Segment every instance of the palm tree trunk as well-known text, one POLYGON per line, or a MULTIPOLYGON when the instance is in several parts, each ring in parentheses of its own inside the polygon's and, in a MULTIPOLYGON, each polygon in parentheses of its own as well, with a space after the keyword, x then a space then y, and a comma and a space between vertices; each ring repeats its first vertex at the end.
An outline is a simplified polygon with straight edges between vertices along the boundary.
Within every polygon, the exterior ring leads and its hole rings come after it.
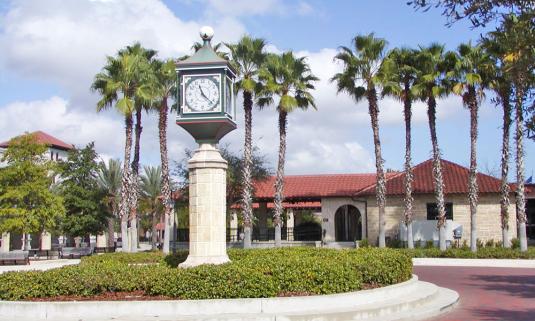
POLYGON ((279 109, 279 148, 278 163, 275 186, 275 197, 274 202, 275 212, 273 218, 273 222, 275 230, 275 247, 281 247, 281 217, 283 212, 283 208, 282 203, 283 202, 284 178, 285 153, 286 149, 286 138, 287 116, 287 112, 283 111, 279 109))
POLYGON ((252 93, 248 91, 243 91, 244 103, 245 125, 244 156, 244 165, 242 171, 243 186, 242 193, 242 206, 244 230, 244 248, 251 248, 252 246, 251 234, 253 214, 252 205, 252 183, 251 179, 252 155, 252 93))
POLYGON ((129 205, 129 195, 130 175, 131 177, 130 168, 130 161, 132 142, 132 133, 133 121, 131 115, 127 115, 125 118, 125 150, 123 168, 121 187, 121 199, 119 205, 119 216, 121 220, 121 227, 122 249, 123 252, 129 252, 128 229, 129 205))
POLYGON ((142 110, 140 106, 136 111, 135 138, 134 151, 134 155, 133 160, 131 165, 132 167, 131 185, 130 196, 130 223, 132 236, 131 239, 133 243, 131 246, 131 252, 137 252, 138 245, 137 228, 137 207, 138 203, 139 183, 138 176, 139 178, 140 141, 141 135, 143 129, 141 124, 142 120, 142 110))
POLYGON ((509 146, 511 119, 510 90, 509 87, 499 96, 503 106, 503 129, 502 144, 501 167, 501 186, 500 190, 501 194, 500 205, 501 222, 502 232, 502 243, 504 248, 510 248, 509 229, 509 212, 508 212, 510 201, 509 197, 510 193, 510 188, 508 182, 509 160, 510 147, 509 146))
POLYGON ((524 169, 524 162, 523 139, 524 133, 523 108, 523 103, 524 93, 521 85, 516 84, 516 100, 515 104, 516 120, 516 132, 515 136, 516 148, 516 165, 517 187, 516 199, 518 228, 520 244, 520 251, 524 252, 527 251, 527 246, 526 223, 527 219, 525 209, 526 200, 525 202, 524 169))
POLYGON ((469 191, 469 200, 471 220, 470 224, 471 228, 470 248, 472 252, 477 252, 477 223, 476 219, 477 215, 478 195, 477 172, 477 147, 478 125, 478 105, 475 90, 473 87, 469 87, 469 94, 470 126, 470 138, 471 142, 470 155, 470 166, 468 187, 469 191))
POLYGON ((168 112, 167 97, 163 97, 159 112, 159 124, 158 122, 159 136, 160 152, 162 175, 162 191, 161 189, 164 207, 164 236, 163 253, 170 253, 171 229, 172 219, 175 217, 172 214, 173 209, 171 197, 171 191, 169 173, 168 155, 167 146, 167 122, 168 112))
POLYGON ((114 239, 114 230, 115 218, 114 216, 107 218, 107 233, 108 231, 107 246, 108 248, 112 248, 115 246, 114 239))
POLYGON ((371 119, 371 124, 373 132, 374 145, 375 149, 376 167, 376 178, 377 182, 376 187, 376 195, 379 214, 379 247, 384 248, 386 245, 385 236, 385 214, 386 192, 386 186, 384 170, 384 161, 382 158, 379 130, 378 116, 379 112, 376 91, 374 87, 369 87, 367 97, 369 104, 369 112, 371 119))
POLYGON ((152 217, 151 236, 151 246, 152 250, 156 250, 157 248, 157 232, 158 216, 156 215, 156 211, 153 211, 152 213, 152 217))
POLYGON ((405 188, 405 194, 404 201, 405 205, 404 218, 407 229, 407 245, 409 249, 414 249, 414 243, 412 229, 412 207, 413 203, 412 190, 413 175, 411 161, 411 116, 412 116, 410 92, 409 84, 406 83, 404 91, 404 109, 405 131, 405 139, 406 143, 405 154, 405 162, 404 166, 405 176, 404 182, 405 188))
POLYGON ((435 189, 435 195, 437 202, 438 215, 437 220, 437 226, 439 230, 439 246, 441 251, 446 251, 446 233, 445 229, 446 217, 444 201, 444 187, 440 153, 436 131, 436 101, 434 97, 430 96, 428 99, 428 114, 430 133, 432 145, 433 163, 433 174, 435 189))

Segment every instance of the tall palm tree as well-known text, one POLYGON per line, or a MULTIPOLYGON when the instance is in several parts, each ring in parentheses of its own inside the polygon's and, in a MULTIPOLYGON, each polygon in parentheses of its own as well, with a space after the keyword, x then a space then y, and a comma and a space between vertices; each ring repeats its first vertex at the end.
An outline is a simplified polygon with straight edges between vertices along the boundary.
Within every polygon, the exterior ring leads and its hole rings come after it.
POLYGON ((162 61, 154 60, 152 65, 155 76, 154 90, 153 109, 158 112, 158 124, 161 167, 161 198, 164 208, 164 234, 163 253, 170 253, 171 229, 174 224, 173 205, 171 191, 167 143, 167 126, 169 109, 168 102, 169 97, 176 91, 176 77, 175 64, 173 60, 162 61))
POLYGON ((149 209, 152 222, 151 227, 151 244, 153 250, 157 250, 157 227, 162 209, 162 203, 160 199, 162 190, 162 174, 161 167, 144 166, 144 174, 140 176, 141 180, 141 193, 143 201, 148 209, 149 209))
POLYGON ((513 92, 514 110, 516 125, 514 138, 516 150, 516 198, 518 233, 521 251, 528 251, 527 243, 526 226, 527 218, 525 209, 526 201, 525 197, 524 154, 523 139, 525 134, 524 125, 524 111, 526 102, 526 98, 535 81, 535 61, 534 57, 535 49, 535 24, 532 14, 518 15, 511 14, 505 16, 500 27, 494 32, 490 33, 489 38, 503 46, 504 53, 503 57, 504 65, 504 70, 510 79, 513 86, 513 92))
POLYGON ((122 249, 125 253, 130 251, 128 239, 128 221, 130 213, 130 184, 132 173, 131 174, 130 164, 132 144, 133 114, 135 111, 135 99, 144 95, 143 91, 139 88, 138 83, 140 68, 143 64, 143 58, 137 55, 133 55, 124 53, 115 57, 107 56, 107 64, 103 67, 102 71, 95 76, 91 89, 99 93, 101 97, 97 104, 97 113, 113 106, 125 119, 125 137, 124 156, 121 187, 121 194, 119 206, 119 215, 121 222, 122 249))
POLYGON ((101 164, 97 179, 100 188, 105 191, 106 196, 104 200, 109 211, 112 215, 108 218, 107 231, 108 234, 107 247, 114 247, 114 231, 115 219, 118 215, 117 210, 117 206, 120 200, 119 195, 121 184, 121 179, 122 175, 121 164, 120 160, 109 159, 107 165, 103 161, 101 164))
POLYGON ((446 233, 445 229, 446 215, 444 201, 444 185, 440 152, 436 130, 436 115, 437 99, 446 96, 449 92, 449 86, 446 85, 444 79, 446 69, 444 46, 437 44, 433 44, 428 47, 420 47, 418 54, 418 68, 417 79, 414 87, 417 98, 427 103, 428 110, 427 110, 431 140, 432 145, 434 186, 438 212, 437 221, 437 226, 439 230, 439 246, 442 251, 446 250, 446 233))
POLYGON ((505 69, 505 63, 503 60, 505 53, 503 45, 489 38, 483 40, 482 44, 489 55, 494 62, 495 68, 491 87, 496 94, 495 103, 502 106, 503 114, 501 161, 500 214, 502 233, 502 246, 509 249, 511 246, 509 234, 509 216, 510 194, 511 190, 508 181, 510 151, 509 140, 510 142, 511 114, 512 109, 511 105, 512 85, 511 81, 508 76, 505 69))
POLYGON ((242 196, 241 194, 244 231, 244 248, 251 248, 251 234, 253 218, 252 199, 252 162, 253 158, 252 153, 252 118, 253 96, 257 90, 258 86, 258 71, 264 62, 266 55, 264 51, 265 40, 257 38, 252 38, 248 36, 243 36, 237 44, 225 44, 230 50, 232 59, 231 61, 238 73, 238 79, 235 86, 236 89, 243 92, 243 101, 245 124, 245 132, 243 158, 242 179, 242 196))
POLYGON ((144 90, 145 94, 141 95, 136 95, 134 100, 135 110, 135 120, 136 118, 134 133, 134 153, 131 165, 132 169, 132 173, 130 183, 129 204, 130 202, 130 221, 133 244, 130 244, 132 253, 137 251, 137 222, 138 218, 137 216, 139 189, 139 170, 140 148, 140 142, 142 130, 142 115, 143 109, 148 110, 150 103, 150 87, 153 75, 150 65, 150 61, 154 58, 157 52, 153 50, 142 47, 140 43, 135 43, 119 51, 119 56, 124 55, 130 55, 138 57, 139 61, 137 66, 138 70, 134 85, 141 90, 144 90))
POLYGON ((470 212, 471 224, 470 247, 472 252, 477 252, 477 223, 476 219, 477 215, 478 195, 477 170, 477 147, 478 125, 478 113, 480 102, 484 98, 485 90, 489 89, 491 76, 494 65, 489 55, 485 52, 481 46, 473 46, 469 43, 460 45, 456 56, 454 70, 450 73, 453 78, 453 92, 461 96, 463 103, 470 111, 470 166, 468 183, 470 212))
POLYGON ((339 53, 334 57, 335 61, 340 61, 343 65, 343 72, 335 74, 331 81, 336 82, 338 93, 345 92, 351 96, 357 103, 366 97, 368 104, 368 108, 371 120, 375 150, 377 183, 376 186, 376 195, 379 212, 379 247, 385 247, 385 212, 386 192, 384 165, 384 161, 382 157, 378 118, 379 112, 377 92, 377 87, 380 81, 379 72, 379 68, 384 57, 386 44, 385 39, 377 38, 372 33, 367 35, 357 35, 353 40, 354 50, 348 47, 341 47, 339 53))
POLYGON ((405 206, 404 211, 404 222, 407 228, 407 244, 408 248, 414 248, 414 243, 412 229, 412 224, 413 216, 412 211, 413 201, 412 190, 413 174, 411 160, 411 130, 412 104, 414 97, 412 87, 416 79, 417 69, 415 56, 417 52, 413 49, 405 48, 395 48, 388 53, 380 68, 380 75, 383 89, 382 96, 390 96, 400 100, 404 104, 403 112, 405 124, 405 157, 404 170, 405 174, 404 185, 405 194, 404 199, 405 206))
POLYGON ((295 57, 293 52, 289 51, 281 55, 269 54, 266 58, 265 64, 259 71, 259 79, 264 83, 257 99, 257 103, 261 107, 272 105, 274 102, 274 95, 279 98, 276 107, 278 113, 279 145, 278 163, 276 176, 275 189, 275 212, 273 218, 273 222, 275 229, 275 247, 281 247, 281 216, 283 212, 284 168, 285 163, 286 147, 287 120, 288 114, 298 108, 306 110, 311 106, 316 108, 313 96, 310 91, 314 89, 313 82, 320 80, 312 74, 309 66, 306 61, 306 57, 295 57))

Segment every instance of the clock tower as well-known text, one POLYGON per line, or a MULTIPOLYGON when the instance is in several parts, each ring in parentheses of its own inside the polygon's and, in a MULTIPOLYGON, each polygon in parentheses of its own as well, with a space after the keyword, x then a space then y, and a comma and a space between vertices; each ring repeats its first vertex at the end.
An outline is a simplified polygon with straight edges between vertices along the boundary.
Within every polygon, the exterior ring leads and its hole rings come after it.
POLYGON ((193 136, 198 143, 216 143, 225 135, 236 128, 235 117, 235 99, 233 91, 234 80, 237 73, 228 61, 218 56, 212 47, 210 42, 213 36, 213 28, 205 26, 199 31, 204 44, 194 55, 177 63, 179 99, 180 110, 176 123, 193 136))
POLYGON ((227 161, 223 159, 217 147, 219 140, 228 133, 236 128, 233 85, 236 73, 228 61, 218 56, 212 47, 210 42, 213 36, 213 28, 205 26, 201 28, 200 33, 204 45, 192 56, 176 64, 178 79, 177 83, 180 111, 175 122, 193 136, 199 147, 188 162, 189 180, 189 256, 179 267, 186 268, 206 264, 221 264, 229 262, 226 250, 226 185, 227 161))

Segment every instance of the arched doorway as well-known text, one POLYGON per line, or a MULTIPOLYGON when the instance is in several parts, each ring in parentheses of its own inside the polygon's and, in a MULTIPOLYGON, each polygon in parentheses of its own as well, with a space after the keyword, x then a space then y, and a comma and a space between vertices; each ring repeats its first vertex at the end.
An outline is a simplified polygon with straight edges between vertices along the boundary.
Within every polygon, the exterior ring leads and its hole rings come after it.
POLYGON ((362 236, 362 222, 361 215, 359 211, 355 206, 351 205, 343 205, 336 210, 335 217, 335 240, 338 242, 348 242, 357 240, 361 240, 362 236))

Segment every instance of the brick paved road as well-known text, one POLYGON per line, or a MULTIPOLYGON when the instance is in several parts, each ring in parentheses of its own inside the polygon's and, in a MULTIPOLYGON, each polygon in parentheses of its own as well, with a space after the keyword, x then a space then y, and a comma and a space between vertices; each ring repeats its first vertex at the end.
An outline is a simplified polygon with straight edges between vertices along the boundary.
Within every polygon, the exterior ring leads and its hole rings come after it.
POLYGON ((424 266, 414 266, 414 272, 420 280, 427 281, 455 290, 460 294, 460 302, 454 310, 441 317, 432 319, 432 321, 474 320, 509 321, 535 321, 535 269, 519 268, 460 267, 424 266))

